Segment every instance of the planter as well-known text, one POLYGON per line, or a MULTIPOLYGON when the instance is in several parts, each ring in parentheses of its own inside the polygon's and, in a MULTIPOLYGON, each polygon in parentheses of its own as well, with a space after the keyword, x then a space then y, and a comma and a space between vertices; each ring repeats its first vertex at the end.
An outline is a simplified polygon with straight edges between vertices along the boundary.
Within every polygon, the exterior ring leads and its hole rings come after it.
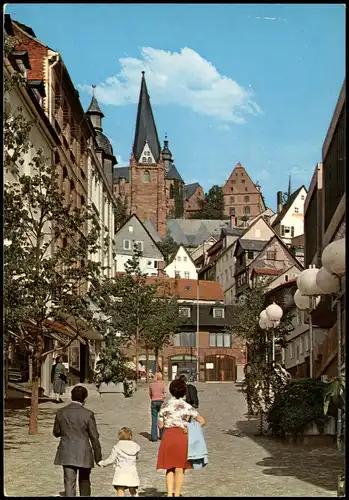
POLYGON ((335 443, 336 437, 336 420, 332 417, 328 417, 328 420, 325 425, 323 433, 320 432, 315 423, 305 430, 303 434, 299 435, 294 435, 288 432, 284 437, 284 441, 295 444, 314 444, 319 445, 330 446, 335 443))
POLYGON ((309 428, 305 430, 304 435, 307 436, 316 436, 320 435, 327 436, 335 436, 336 434, 336 423, 334 418, 332 417, 328 417, 328 421, 325 424, 324 430, 321 434, 315 423, 312 424, 309 428))
POLYGON ((123 394, 124 392, 123 382, 116 383, 110 382, 108 383, 102 382, 99 388, 98 387, 98 392, 101 394, 106 394, 110 393, 117 394, 123 394))

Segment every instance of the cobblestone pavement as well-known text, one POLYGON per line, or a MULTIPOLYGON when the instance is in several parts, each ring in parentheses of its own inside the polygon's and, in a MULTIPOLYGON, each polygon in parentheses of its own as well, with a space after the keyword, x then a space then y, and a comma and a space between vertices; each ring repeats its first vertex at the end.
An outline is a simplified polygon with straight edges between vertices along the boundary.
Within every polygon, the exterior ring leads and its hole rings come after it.
MULTIPOLYGON (((183 492, 183 496, 336 496, 336 482, 342 464, 334 448, 288 445, 272 438, 254 436, 257 430, 257 420, 248 421, 244 414, 246 410, 243 395, 231 384, 202 384, 198 385, 200 401, 200 411, 206 420, 205 435, 209 453, 209 464, 204 470, 187 472, 183 492)), ((58 496, 62 490, 62 468, 53 465, 58 440, 52 436, 52 425, 58 405, 50 402, 40 404, 39 417, 39 435, 28 436, 28 409, 5 410, 5 491, 7 496, 58 496)), ((91 386, 90 395, 86 406, 95 412, 102 445, 103 457, 107 458, 116 439, 117 431, 123 424, 132 427, 134 438, 142 447, 138 466, 141 480, 140 496, 165 496, 164 471, 155 471, 158 443, 149 442, 150 422, 150 412, 147 392, 145 386, 141 386, 132 398, 126 399, 121 395, 104 395, 100 397, 91 386)), ((97 467, 92 470, 92 496, 115 496, 111 485, 113 467, 101 469, 97 467)))

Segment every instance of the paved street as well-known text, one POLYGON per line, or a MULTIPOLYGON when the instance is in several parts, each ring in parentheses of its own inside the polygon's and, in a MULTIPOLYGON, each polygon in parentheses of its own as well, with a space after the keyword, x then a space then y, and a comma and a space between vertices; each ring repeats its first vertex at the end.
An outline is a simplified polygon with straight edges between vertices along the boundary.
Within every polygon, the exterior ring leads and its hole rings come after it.
MULTIPOLYGON (((340 461, 336 451, 331 448, 287 445, 271 438, 253 437, 258 427, 255 420, 248 421, 244 414, 246 410, 243 396, 232 384, 198 384, 201 413, 206 419, 205 435, 209 452, 209 464, 205 470, 187 472, 183 495, 194 496, 336 496, 337 475, 340 469, 340 461)), ((52 425, 57 405, 51 402, 40 405, 39 421, 40 435, 30 437, 27 432, 28 409, 5 410, 5 490, 7 496, 55 496, 62 491, 62 468, 52 465, 58 441, 52 435, 52 425)), ((125 424, 133 429, 135 439, 141 446, 139 473, 141 481, 140 496, 165 496, 164 472, 155 470, 158 445, 147 440, 150 429, 150 413, 146 388, 142 386, 132 398, 126 399, 121 395, 105 395, 101 398, 92 388, 86 407, 95 411, 99 430, 104 458, 108 456, 116 439, 118 429, 125 424)), ((92 473, 92 496, 115 496, 111 485, 113 467, 102 469, 96 467, 92 473)))

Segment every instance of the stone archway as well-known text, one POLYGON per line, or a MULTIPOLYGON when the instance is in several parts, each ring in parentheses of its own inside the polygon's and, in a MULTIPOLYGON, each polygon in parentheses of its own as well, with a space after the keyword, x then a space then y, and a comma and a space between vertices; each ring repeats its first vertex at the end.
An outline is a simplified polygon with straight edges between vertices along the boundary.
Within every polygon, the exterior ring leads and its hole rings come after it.
POLYGON ((196 375, 197 363, 197 357, 193 355, 187 354, 181 355, 173 355, 168 358, 168 380, 170 381, 174 380, 177 374, 182 370, 192 370, 196 375))
POLYGON ((205 377, 206 381, 236 381, 236 362, 235 357, 226 355, 220 355, 209 355, 205 357, 205 377))

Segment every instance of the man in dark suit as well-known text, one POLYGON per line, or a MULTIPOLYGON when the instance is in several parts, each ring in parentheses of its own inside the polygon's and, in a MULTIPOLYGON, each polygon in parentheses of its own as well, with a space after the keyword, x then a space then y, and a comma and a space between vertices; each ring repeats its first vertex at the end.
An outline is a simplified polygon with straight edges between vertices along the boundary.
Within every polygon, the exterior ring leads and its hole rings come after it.
POLYGON ((180 374, 179 379, 184 381, 186 384, 186 402, 188 403, 195 408, 198 408, 199 406, 198 392, 195 386, 187 382, 187 378, 185 374, 180 374))
POLYGON ((87 389, 81 385, 73 387, 71 393, 72 403, 57 411, 53 429, 53 436, 61 438, 57 451, 54 464, 63 466, 64 474, 64 478, 65 496, 76 496, 76 485, 77 473, 79 473, 79 488, 80 496, 91 496, 90 474, 95 460, 96 464, 102 460, 101 447, 99 440, 99 436, 96 425, 94 413, 84 407, 88 394, 87 389))

